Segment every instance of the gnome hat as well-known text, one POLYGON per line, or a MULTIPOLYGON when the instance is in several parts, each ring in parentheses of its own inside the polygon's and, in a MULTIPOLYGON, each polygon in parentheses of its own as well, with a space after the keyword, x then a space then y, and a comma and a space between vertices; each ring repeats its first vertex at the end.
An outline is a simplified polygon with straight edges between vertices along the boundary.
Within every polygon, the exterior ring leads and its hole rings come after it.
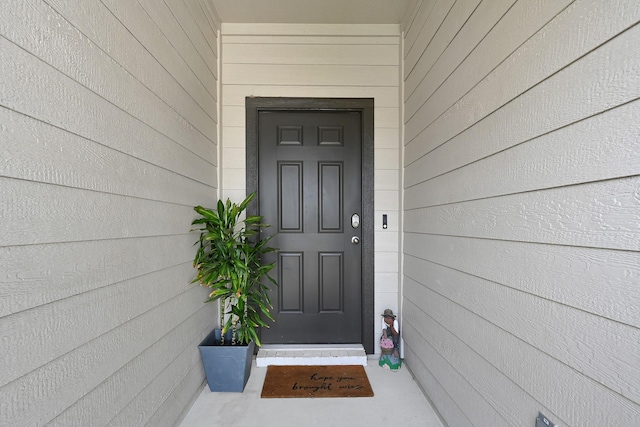
POLYGON ((383 314, 380 316, 387 317, 391 317, 395 319, 396 317, 396 316, 391 309, 385 309, 383 314))

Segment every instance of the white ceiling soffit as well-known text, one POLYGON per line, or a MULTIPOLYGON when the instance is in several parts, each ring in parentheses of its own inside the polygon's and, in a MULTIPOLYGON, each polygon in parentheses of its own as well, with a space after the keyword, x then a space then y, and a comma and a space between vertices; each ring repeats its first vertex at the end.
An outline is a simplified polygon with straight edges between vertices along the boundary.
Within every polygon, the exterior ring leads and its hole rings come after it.
POLYGON ((407 8, 413 6, 416 0, 211 0, 217 11, 223 23, 295 23, 324 24, 397 24, 401 22, 407 8))

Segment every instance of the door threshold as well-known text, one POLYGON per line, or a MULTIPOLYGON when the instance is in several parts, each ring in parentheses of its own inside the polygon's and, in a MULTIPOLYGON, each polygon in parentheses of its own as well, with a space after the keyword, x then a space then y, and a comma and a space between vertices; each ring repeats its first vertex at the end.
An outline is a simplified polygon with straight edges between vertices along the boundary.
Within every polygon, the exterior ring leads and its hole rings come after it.
POLYGON ((358 343, 348 343, 346 344, 264 344, 259 348, 269 350, 302 350, 309 349, 313 350, 332 349, 363 349, 362 344, 358 343))
POLYGON ((356 344, 265 344, 260 347, 256 359, 256 366, 263 367, 274 365, 356 365, 367 366, 367 355, 361 343, 356 344))

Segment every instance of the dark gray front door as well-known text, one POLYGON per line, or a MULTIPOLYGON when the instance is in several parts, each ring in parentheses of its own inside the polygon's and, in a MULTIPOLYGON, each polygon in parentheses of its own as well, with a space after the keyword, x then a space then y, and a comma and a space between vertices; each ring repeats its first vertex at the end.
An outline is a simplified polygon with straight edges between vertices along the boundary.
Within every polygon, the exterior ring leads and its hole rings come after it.
POLYGON ((247 192, 258 191, 258 198, 248 206, 248 214, 261 214, 273 226, 265 232, 278 234, 272 243, 281 250, 265 263, 277 259, 278 265, 274 274, 282 285, 272 291, 276 321, 269 329, 262 328, 261 337, 264 343, 362 343, 369 354, 374 352, 374 318, 373 253, 374 249, 373 150, 373 99, 357 98, 275 98, 247 97, 247 192), (360 224, 355 229, 352 225, 353 214, 360 214, 360 224), (360 238, 359 242, 352 242, 353 237, 360 238))
POLYGON ((362 332, 361 315, 362 264, 361 259, 362 176, 361 163, 362 142, 361 117, 360 112, 274 111, 262 111, 258 114, 259 210, 265 221, 273 226, 269 233, 278 232, 271 245, 279 248, 277 267, 274 273, 280 284, 273 299, 276 323, 261 332, 264 343, 361 343, 362 332))

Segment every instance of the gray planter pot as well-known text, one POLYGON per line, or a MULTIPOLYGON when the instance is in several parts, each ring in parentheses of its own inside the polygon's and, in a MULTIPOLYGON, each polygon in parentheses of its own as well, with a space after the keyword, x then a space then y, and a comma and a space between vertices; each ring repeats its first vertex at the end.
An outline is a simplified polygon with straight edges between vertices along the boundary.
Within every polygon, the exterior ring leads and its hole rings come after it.
MULTIPOLYGON (((220 339, 221 333, 220 329, 215 329, 200 343, 199 348, 207 380, 209 387, 212 392, 242 392, 247 382, 250 375, 252 360, 255 345, 252 341, 248 346, 235 345, 237 346, 224 345, 220 345, 220 339)), ((228 341, 231 337, 226 337, 228 341)))

